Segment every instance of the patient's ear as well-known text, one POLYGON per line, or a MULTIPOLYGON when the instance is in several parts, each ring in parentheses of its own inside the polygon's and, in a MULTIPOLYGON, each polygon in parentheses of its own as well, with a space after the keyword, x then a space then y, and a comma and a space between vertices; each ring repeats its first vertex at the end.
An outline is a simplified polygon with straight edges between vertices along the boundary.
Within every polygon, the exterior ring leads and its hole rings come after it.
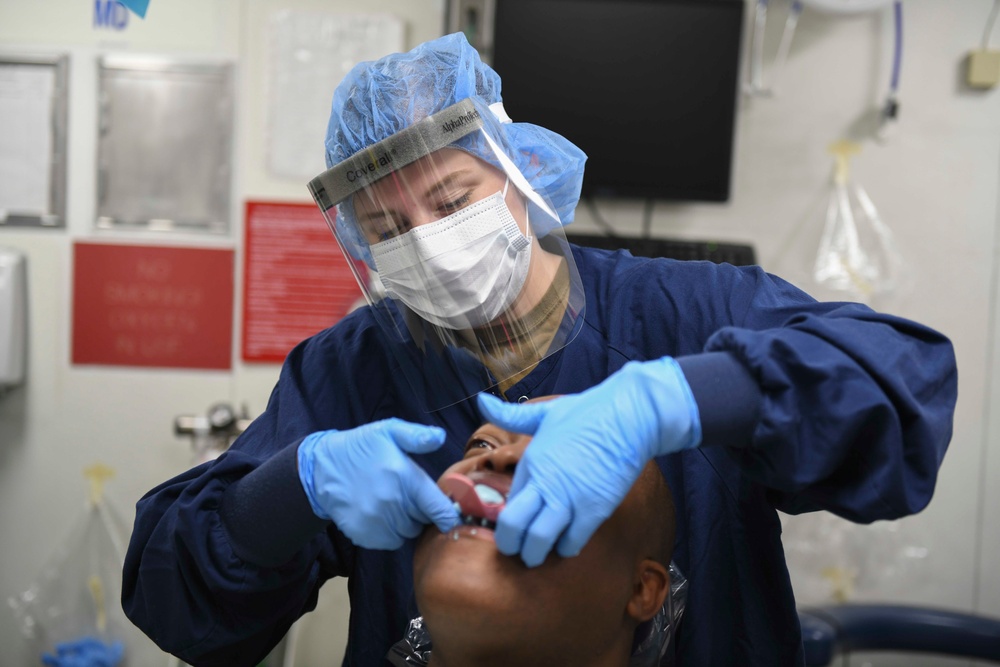
POLYGON ((627 614, 637 622, 641 622, 651 619, 660 609, 670 588, 670 578, 667 569, 657 561, 649 559, 642 561, 637 568, 633 586, 633 592, 626 609, 627 614))

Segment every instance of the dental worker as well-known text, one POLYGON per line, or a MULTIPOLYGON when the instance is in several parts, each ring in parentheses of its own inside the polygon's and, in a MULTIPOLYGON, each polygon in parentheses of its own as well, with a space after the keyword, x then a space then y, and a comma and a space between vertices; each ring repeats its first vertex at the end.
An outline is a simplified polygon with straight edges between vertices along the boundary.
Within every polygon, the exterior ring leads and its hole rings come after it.
MULTIPOLYGON (((797 665, 803 661, 798 619, 780 540, 778 509, 792 514, 822 509, 860 523, 917 513, 928 504, 951 433, 956 393, 956 364, 949 340, 924 326, 852 303, 821 303, 760 268, 643 258, 568 244, 563 231, 578 203, 585 155, 569 141, 545 129, 506 117, 498 77, 459 34, 355 67, 335 90, 326 144, 327 169, 309 187, 344 253, 352 259, 369 304, 290 351, 265 411, 224 455, 159 485, 140 500, 124 570, 123 603, 127 615, 161 647, 193 665, 253 665, 268 653, 298 617, 314 608, 324 580, 349 576, 351 617, 345 665, 379 665, 417 612, 413 593, 413 539, 429 524, 445 532, 460 522, 460 513, 433 481, 463 454, 465 439, 484 419, 534 438, 519 462, 494 535, 498 550, 525 567, 579 553, 602 521, 611 516, 648 462, 656 459, 673 494, 676 513, 675 561, 688 578, 690 595, 675 647, 680 665, 797 665), (568 394, 550 402, 519 405, 534 396, 568 394)), ((657 128, 608 124, 607 132, 655 132, 657 128)))

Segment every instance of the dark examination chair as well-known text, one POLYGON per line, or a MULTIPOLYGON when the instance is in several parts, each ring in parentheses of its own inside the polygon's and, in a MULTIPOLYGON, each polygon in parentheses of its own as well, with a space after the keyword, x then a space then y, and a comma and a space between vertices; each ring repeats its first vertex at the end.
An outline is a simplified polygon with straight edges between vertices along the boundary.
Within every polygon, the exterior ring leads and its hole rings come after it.
POLYGON ((889 651, 903 653, 925 653, 968 658, 1000 663, 1000 619, 971 614, 924 607, 881 604, 844 604, 799 609, 805 652, 806 667, 822 667, 831 664, 835 657, 859 651, 889 651))

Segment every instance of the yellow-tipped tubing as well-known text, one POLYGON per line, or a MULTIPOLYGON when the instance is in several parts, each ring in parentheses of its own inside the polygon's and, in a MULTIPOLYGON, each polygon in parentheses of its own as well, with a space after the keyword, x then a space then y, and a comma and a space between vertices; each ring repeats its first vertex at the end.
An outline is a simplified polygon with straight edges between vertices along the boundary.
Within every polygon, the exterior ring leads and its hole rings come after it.
POLYGON ((92 505, 99 505, 103 497, 104 485, 107 480, 114 476, 115 472, 114 469, 102 463, 96 463, 84 469, 84 475, 90 483, 90 501, 92 505))
POLYGON ((847 140, 839 140, 829 144, 828 151, 834 156, 836 164, 834 175, 834 179, 835 183, 843 185, 847 183, 849 179, 850 173, 849 161, 850 157, 859 153, 861 149, 860 144, 847 140))

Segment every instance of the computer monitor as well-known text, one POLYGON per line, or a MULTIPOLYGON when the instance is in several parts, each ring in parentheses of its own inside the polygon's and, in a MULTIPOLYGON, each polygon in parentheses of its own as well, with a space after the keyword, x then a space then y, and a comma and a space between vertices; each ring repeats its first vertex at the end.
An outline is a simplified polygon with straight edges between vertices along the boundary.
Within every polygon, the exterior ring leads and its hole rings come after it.
POLYGON ((589 154, 584 181, 584 196, 643 198, 686 201, 727 201, 730 195, 735 114, 743 17, 743 0, 495 0, 492 64, 503 80, 503 102, 511 119, 537 124, 562 134, 589 154))

